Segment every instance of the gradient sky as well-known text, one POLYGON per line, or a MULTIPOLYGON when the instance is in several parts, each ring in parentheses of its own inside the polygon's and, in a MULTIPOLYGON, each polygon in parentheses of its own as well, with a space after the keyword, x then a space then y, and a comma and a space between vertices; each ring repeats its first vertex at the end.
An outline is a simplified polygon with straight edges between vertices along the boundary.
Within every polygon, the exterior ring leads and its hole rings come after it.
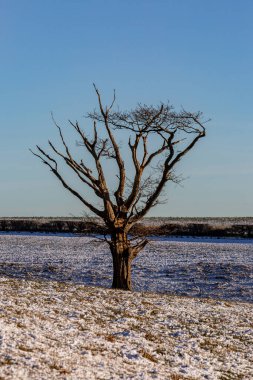
POLYGON ((177 107, 183 106, 188 110, 201 110, 209 119, 207 136, 182 162, 178 171, 185 179, 181 186, 170 185, 167 190, 168 203, 153 209, 152 215, 171 216, 253 216, 252 190, 253 186, 253 74, 253 2, 249 0, 163 0, 0 0, 0 130, 0 216, 81 216, 84 210, 81 203, 63 189, 56 179, 28 150, 38 143, 45 147, 48 138, 57 141, 57 134, 50 119, 50 111, 54 111, 55 119, 65 127, 69 118, 83 121, 83 115, 96 106, 96 98, 92 86, 94 81, 100 89, 106 102, 110 102, 113 89, 117 90, 117 102, 122 109, 133 108, 137 102, 153 104, 168 100, 177 107))

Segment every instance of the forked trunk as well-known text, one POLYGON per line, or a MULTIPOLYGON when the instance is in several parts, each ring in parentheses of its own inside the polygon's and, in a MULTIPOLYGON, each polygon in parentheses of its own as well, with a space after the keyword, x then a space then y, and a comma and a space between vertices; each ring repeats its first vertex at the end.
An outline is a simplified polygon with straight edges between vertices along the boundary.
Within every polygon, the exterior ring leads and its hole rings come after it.
POLYGON ((126 233, 117 231, 112 233, 110 247, 112 255, 113 261, 113 279, 112 288, 127 290, 132 290, 131 275, 131 266, 132 260, 131 249, 129 241, 128 241, 126 233))

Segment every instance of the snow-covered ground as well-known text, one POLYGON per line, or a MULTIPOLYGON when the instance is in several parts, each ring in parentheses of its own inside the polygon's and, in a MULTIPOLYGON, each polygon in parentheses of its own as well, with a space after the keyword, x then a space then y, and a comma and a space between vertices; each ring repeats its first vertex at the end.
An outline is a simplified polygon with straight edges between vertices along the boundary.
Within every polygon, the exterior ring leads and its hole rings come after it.
MULTIPOLYGON (((253 240, 225 239, 181 238, 159 239, 155 237, 133 263, 133 275, 134 289, 140 291, 147 291, 204 297, 208 297, 253 302, 253 240)), ((69 281, 94 286, 101 286, 110 287, 112 276, 112 260, 106 243, 102 243, 93 237, 70 235, 22 234, 2 234, 0 236, 0 274, 31 279, 49 279, 61 281, 69 281)))
POLYGON ((111 283, 111 259, 106 246, 90 237, 65 235, 59 236, 36 234, 0 234, 0 380, 61 379, 72 380, 121 379, 163 379, 182 380, 204 379, 217 380, 253 379, 253 299, 252 295, 253 275, 253 242, 244 240, 194 239, 154 239, 136 260, 133 269, 134 286, 139 292, 125 292, 106 289, 111 283), (95 288, 86 285, 100 285, 95 288), (193 298, 181 295, 198 296, 193 298), (153 293, 164 292, 169 294, 153 293))
POLYGON ((197 379, 221 379, 253 379, 253 317, 252 304, 200 299, 139 292, 133 293, 105 289, 101 287, 91 288, 86 286, 50 281, 32 281, 0 277, 1 296, 0 301, 0 378, 6 380, 45 380, 50 379, 82 380, 139 379, 143 380, 154 379, 190 380, 197 379))

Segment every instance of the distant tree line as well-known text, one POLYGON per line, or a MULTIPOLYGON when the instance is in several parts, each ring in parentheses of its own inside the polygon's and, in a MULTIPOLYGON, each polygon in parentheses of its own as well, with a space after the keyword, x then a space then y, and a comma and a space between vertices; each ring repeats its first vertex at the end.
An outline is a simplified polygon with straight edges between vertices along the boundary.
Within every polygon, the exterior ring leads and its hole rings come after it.
MULTIPOLYGON (((178 223, 175 221, 157 225, 147 224, 145 222, 136 224, 131 231, 132 235, 143 236, 193 236, 199 237, 203 236, 212 237, 230 237, 253 238, 253 224, 213 224, 200 222, 196 223, 188 222, 187 221, 178 223)), ((7 219, 0 219, 0 231, 16 231, 58 233, 78 233, 88 235, 103 235, 109 232, 105 224, 99 223, 95 220, 65 219, 44 218, 38 219, 34 218, 28 219, 14 219, 9 218, 7 219)))

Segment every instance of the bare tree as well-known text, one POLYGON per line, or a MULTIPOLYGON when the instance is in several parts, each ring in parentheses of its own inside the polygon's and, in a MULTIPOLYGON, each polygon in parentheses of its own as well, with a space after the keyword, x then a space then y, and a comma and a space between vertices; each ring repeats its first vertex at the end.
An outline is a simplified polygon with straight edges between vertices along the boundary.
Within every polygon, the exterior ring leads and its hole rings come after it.
POLYGON ((130 240, 129 232, 135 223, 139 221, 156 205, 161 201, 162 192, 169 181, 179 181, 173 172, 177 163, 194 147, 198 140, 205 136, 205 129, 201 112, 191 113, 182 109, 179 113, 169 104, 162 103, 158 106, 150 106, 138 104, 135 109, 125 112, 114 110, 115 98, 115 92, 111 106, 103 106, 100 93, 94 84, 99 106, 97 110, 87 114, 87 118, 92 121, 92 136, 80 127, 78 122, 69 121, 70 125, 76 132, 79 137, 79 144, 85 148, 86 154, 84 159, 75 159, 69 147, 64 138, 61 127, 54 121, 59 133, 63 149, 59 150, 50 140, 49 146, 53 155, 48 153, 39 146, 33 154, 41 159, 43 163, 47 165, 63 186, 82 202, 89 210, 104 221, 110 234, 110 239, 106 239, 109 245, 113 260, 113 277, 112 288, 131 290, 131 264, 133 260, 149 241, 145 239, 130 240), (90 202, 82 192, 71 186, 59 171, 57 158, 62 159, 67 166, 73 171, 82 183, 93 191, 98 199, 98 203, 90 202), (111 190, 106 177, 105 160, 111 160, 116 163, 117 173, 115 173, 115 190, 111 190), (123 149, 116 138, 121 131, 125 140, 126 136, 132 167, 127 169, 128 161, 124 158, 123 149))

